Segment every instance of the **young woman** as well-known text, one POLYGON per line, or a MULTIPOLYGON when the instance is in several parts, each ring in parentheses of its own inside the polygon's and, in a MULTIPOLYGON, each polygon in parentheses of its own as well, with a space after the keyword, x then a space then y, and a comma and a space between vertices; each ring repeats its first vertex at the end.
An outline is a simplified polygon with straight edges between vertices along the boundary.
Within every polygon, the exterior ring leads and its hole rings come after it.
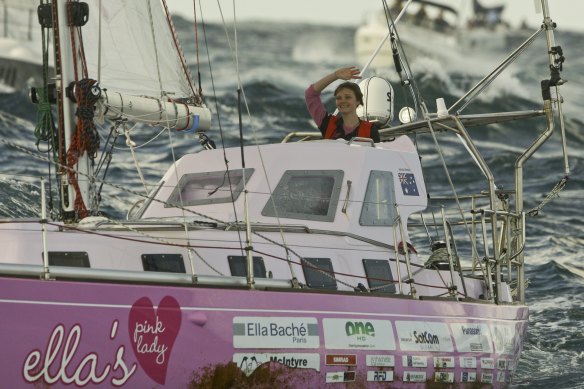
POLYGON ((348 81, 342 83, 335 89, 334 94, 338 111, 337 115, 329 114, 325 109, 321 99, 321 92, 334 81, 341 80, 360 79, 359 69, 355 67, 345 67, 337 70, 309 86, 305 92, 305 98, 308 110, 311 116, 317 125, 325 139, 335 139, 342 138, 348 140, 355 137, 370 138, 376 143, 380 141, 378 130, 378 126, 374 123, 368 121, 360 120, 356 112, 357 107, 363 104, 363 95, 359 87, 356 83, 348 81))

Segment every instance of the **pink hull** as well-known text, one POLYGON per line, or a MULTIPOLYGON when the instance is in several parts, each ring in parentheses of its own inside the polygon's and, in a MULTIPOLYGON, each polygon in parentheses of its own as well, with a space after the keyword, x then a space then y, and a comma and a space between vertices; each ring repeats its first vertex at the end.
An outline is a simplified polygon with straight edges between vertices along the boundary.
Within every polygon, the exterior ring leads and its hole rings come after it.
POLYGON ((475 302, 460 302, 444 299, 420 300, 394 296, 380 297, 357 293, 325 293, 245 290, 241 289, 153 286, 0 278, 1 345, 2 349, 0 368, 3 388, 44 387, 45 382, 52 388, 90 387, 175 388, 197 387, 215 377, 240 374, 239 380, 258 379, 255 369, 264 362, 278 362, 295 368, 283 368, 276 363, 268 364, 273 381, 305 387, 345 386, 341 382, 353 382, 358 386, 384 387, 378 381, 392 382, 393 387, 420 388, 431 383, 440 387, 473 387, 478 383, 488 383, 495 387, 507 387, 515 368, 527 326, 528 311, 526 306, 504 306, 475 302), (233 361, 227 369, 217 369, 233 361))

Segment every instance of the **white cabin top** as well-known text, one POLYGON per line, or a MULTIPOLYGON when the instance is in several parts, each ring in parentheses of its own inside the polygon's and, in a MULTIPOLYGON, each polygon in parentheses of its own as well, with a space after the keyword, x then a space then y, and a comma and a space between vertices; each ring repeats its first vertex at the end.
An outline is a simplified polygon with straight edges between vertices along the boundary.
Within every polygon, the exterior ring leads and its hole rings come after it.
MULTIPOLYGON (((396 226, 398 211, 405 226, 408 216, 427 207, 427 196, 419 156, 411 140, 406 135, 389 142, 380 143, 336 141, 329 140, 249 146, 244 148, 249 208, 249 218, 252 223, 302 225, 315 229, 346 232, 385 242, 394 241, 388 230, 396 226)), ((156 191, 155 200, 144 205, 141 219, 186 217, 197 220, 206 221, 200 214, 227 223, 244 220, 243 174, 240 147, 202 151, 182 157, 163 177, 156 191), (225 159, 229 160, 229 177, 226 171, 225 159), (196 212, 190 213, 172 204, 182 204, 184 209, 196 212), (232 195, 236 202, 231 203, 232 195)))

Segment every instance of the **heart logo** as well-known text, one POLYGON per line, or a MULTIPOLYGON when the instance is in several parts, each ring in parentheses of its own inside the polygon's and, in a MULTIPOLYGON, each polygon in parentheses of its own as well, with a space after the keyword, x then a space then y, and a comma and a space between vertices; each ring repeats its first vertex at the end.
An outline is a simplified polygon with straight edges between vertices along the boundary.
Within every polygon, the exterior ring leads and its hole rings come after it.
POLYGON ((154 308, 152 302, 148 297, 142 297, 134 303, 130 311, 128 322, 128 329, 133 350, 140 365, 150 378, 161 385, 165 384, 168 365, 172 349, 181 325, 181 311, 178 302, 172 296, 165 296, 161 301, 156 311, 154 308))

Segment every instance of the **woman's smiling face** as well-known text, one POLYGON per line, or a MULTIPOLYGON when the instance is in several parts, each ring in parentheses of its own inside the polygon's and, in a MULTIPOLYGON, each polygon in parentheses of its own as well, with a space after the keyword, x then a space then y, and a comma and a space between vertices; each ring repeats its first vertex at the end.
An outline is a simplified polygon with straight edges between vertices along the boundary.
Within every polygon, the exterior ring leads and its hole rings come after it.
POLYGON ((343 114, 355 112, 359 104, 356 97, 354 92, 350 89, 346 88, 340 88, 335 96, 336 102, 336 106, 340 113, 343 114))

